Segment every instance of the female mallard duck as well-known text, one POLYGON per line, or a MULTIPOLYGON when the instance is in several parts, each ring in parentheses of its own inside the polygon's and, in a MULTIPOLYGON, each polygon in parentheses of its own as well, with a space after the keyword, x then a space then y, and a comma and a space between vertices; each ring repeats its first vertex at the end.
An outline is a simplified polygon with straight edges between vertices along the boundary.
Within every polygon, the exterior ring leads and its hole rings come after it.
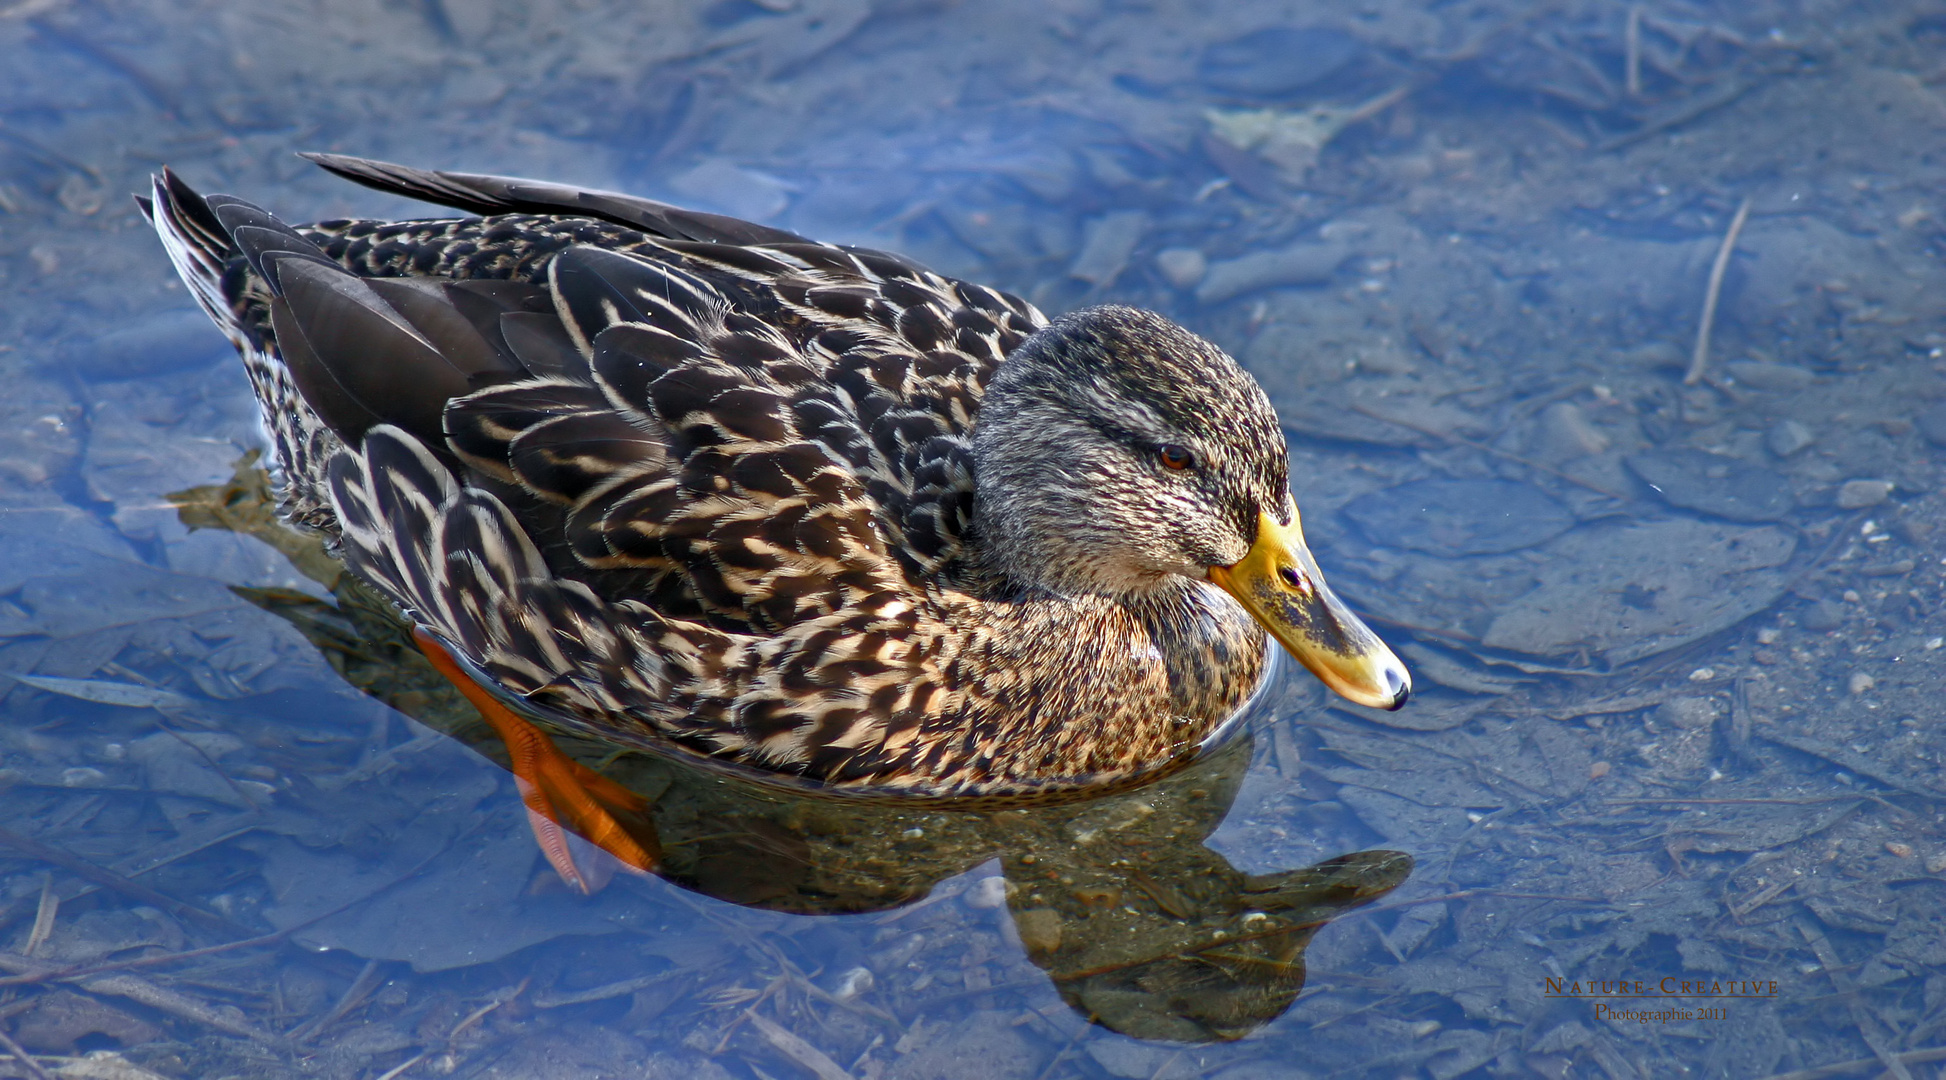
POLYGON ((613 193, 316 154, 312 160, 347 179, 481 216, 404 222, 334 221, 295 228, 232 196, 201 196, 166 171, 144 204, 184 282, 242 353, 276 450, 286 517, 327 534, 352 570, 417 624, 422 647, 502 731, 537 818, 562 819, 638 866, 653 862, 607 814, 640 802, 571 762, 507 706, 577 735, 842 793, 1031 800, 1130 785, 1182 765, 1261 681, 1267 630, 1330 688, 1360 704, 1396 709, 1410 692, 1404 666, 1328 589, 1302 539, 1280 428, 1263 390, 1223 351, 1160 316, 1124 307, 1094 307, 1051 321, 1020 299, 932 273, 896 255, 817 243, 780 230, 613 193))

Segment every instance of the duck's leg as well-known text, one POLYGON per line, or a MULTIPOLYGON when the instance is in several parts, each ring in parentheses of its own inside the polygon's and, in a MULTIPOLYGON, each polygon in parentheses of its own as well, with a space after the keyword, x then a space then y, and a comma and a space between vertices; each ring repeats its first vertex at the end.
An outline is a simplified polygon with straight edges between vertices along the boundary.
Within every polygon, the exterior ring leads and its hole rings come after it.
POLYGON ((566 756, 542 731, 512 711, 475 682, 433 636, 415 628, 414 641, 437 669, 462 692, 503 740, 539 846, 560 877, 579 892, 588 893, 597 887, 575 862, 562 829, 564 825, 635 870, 647 872, 660 864, 660 849, 652 831, 628 830, 614 815, 639 815, 649 806, 646 799, 566 756))

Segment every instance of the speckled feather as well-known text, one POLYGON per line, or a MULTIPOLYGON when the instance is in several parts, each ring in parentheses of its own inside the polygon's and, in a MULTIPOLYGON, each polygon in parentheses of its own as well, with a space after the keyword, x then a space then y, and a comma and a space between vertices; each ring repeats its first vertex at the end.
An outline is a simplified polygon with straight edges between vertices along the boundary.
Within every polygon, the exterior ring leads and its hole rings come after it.
MULTIPOLYGON (((327 168, 374 187, 447 203, 484 216, 411 222, 333 221, 293 229, 240 200, 200 195, 165 173, 150 212, 191 292, 243 353, 278 459, 287 518, 331 536, 350 565, 508 699, 572 733, 855 794, 1047 798, 1129 783, 1177 766, 1247 697, 1263 669, 1263 635, 1234 603, 1208 585, 1176 578, 1128 595, 1023 584, 1008 559, 1067 556, 975 530, 976 478, 975 426, 997 371, 1030 422, 1036 393, 1096 393, 1107 426, 1205 432, 1204 452, 1267 461, 1241 483, 1249 501, 1286 505, 1283 447, 1260 391, 1219 352, 1157 317, 1115 308, 1055 327, 1020 299, 932 273, 896 256, 811 242, 786 232, 625 196, 501 178, 425 172, 350 158, 319 158, 327 168), (1208 408, 1246 416, 1237 431, 1166 403, 1186 387, 1208 408), (1162 374, 1117 358, 1132 347, 1181 361, 1162 374), (1002 360, 1038 350, 1051 358, 1031 366, 1002 360)), ((1065 484, 988 465, 989 483, 1065 484)))

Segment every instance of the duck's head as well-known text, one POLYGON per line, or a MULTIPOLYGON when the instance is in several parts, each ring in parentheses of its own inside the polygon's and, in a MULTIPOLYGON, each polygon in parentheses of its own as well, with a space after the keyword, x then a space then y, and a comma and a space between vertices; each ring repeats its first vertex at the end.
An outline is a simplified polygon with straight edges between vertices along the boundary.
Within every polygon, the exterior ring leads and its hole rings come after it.
POLYGON ((1176 577, 1213 582, 1231 595, 1303 665, 1340 696, 1369 707, 1398 708, 1410 694, 1410 679, 1401 661, 1329 590, 1305 542, 1289 487, 1288 451, 1272 407, 1260 386, 1222 350, 1157 314, 1106 305, 1065 315, 1028 339, 1000 366, 984 398, 974 433, 977 492, 975 531, 987 565, 1020 583, 1063 593, 1139 594, 1164 588, 1176 577))

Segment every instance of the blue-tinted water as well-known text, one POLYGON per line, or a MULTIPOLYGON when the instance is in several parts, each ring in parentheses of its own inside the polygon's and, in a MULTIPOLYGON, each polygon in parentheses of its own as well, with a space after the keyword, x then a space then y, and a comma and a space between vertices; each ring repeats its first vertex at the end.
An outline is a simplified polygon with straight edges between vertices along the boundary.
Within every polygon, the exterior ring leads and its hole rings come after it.
POLYGON ((993 4, 794 0, 685 5, 340 2, 281 8, 14 0, 0 14, 0 782, 0 1029, 53 1076, 1159 1078, 1767 1076, 1842 1062, 1854 1074, 1936 1075, 1946 1032, 1946 831, 1940 809, 1941 504, 1935 446, 1946 442, 1940 255, 1946 23, 1921 5, 1473 3, 993 4), (749 794, 636 760, 616 766, 658 799, 675 883, 623 876, 585 900, 552 880, 484 732, 295 545, 275 549, 244 453, 262 444, 241 366, 183 293, 129 198, 161 164, 296 220, 437 213, 335 181, 292 154, 317 149, 618 188, 895 251, 1059 310, 1107 299, 1162 309, 1231 350, 1263 381, 1284 421, 1307 529, 1331 580, 1401 648, 1423 692, 1398 715, 1334 706, 1301 674, 1274 687, 1246 739, 1165 785, 1091 804, 1029 811, 877 813, 749 794), (1724 267, 1703 368, 1686 383, 1714 264, 1724 267), (193 511, 166 496, 232 480, 193 511))

